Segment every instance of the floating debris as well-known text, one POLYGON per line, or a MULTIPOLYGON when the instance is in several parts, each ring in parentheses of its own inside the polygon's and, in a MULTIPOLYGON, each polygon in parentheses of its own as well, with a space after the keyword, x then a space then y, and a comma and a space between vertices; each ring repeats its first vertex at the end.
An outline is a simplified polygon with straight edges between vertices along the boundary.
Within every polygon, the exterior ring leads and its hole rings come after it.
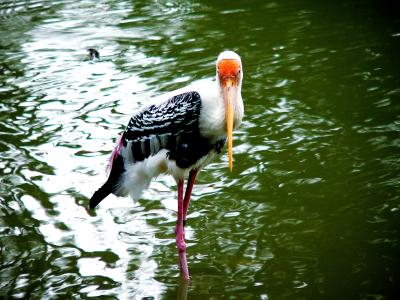
POLYGON ((100 59, 100 55, 98 51, 97 50, 93 48, 89 48, 87 51, 89 52, 86 60, 98 60, 100 59))

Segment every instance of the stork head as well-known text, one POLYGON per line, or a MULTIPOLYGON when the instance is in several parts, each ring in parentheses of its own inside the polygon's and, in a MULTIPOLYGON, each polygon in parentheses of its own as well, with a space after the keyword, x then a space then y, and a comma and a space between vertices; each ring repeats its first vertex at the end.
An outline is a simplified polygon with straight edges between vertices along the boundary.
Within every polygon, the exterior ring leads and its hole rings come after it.
POLYGON ((233 141, 232 139, 234 123, 234 115, 241 90, 241 85, 243 76, 242 63, 239 55, 232 51, 224 51, 219 55, 216 63, 217 73, 217 81, 220 86, 222 95, 225 103, 226 126, 228 142, 228 152, 229 168, 231 172, 233 165, 232 151, 233 141))

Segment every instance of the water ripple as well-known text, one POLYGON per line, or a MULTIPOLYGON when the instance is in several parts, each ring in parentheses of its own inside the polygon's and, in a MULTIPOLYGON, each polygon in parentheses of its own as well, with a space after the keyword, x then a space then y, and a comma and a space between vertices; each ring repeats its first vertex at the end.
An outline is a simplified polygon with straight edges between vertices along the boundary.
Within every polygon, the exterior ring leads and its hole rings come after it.
POLYGON ((84 298, 91 297, 168 299, 185 290, 185 285, 178 286, 178 269, 174 235, 176 216, 176 188, 172 178, 159 177, 138 202, 111 196, 95 212, 87 210, 87 199, 105 178, 104 169, 116 138, 132 112, 158 93, 180 87, 192 81, 213 75, 215 57, 222 48, 237 50, 243 58, 245 77, 243 92, 246 110, 243 125, 235 134, 233 175, 227 171, 227 155, 223 155, 200 173, 193 194, 186 233, 192 282, 185 292, 191 297, 283 299, 319 297, 340 298, 386 297, 395 286, 398 247, 399 177, 399 146, 398 63, 393 54, 398 35, 391 15, 382 14, 386 6, 358 3, 312 4, 301 1, 297 3, 242 3, 171 1, 152 3, 141 1, 3 1, 0 5, 0 224, 0 296, 19 298, 84 298), (90 46, 100 50, 100 61, 87 60, 87 50, 90 46))

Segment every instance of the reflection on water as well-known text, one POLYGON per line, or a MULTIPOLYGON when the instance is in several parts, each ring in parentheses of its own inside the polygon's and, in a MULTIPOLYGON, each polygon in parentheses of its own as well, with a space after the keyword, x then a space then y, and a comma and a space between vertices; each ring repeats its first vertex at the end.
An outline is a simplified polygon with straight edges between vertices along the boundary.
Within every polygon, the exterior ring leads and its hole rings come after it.
POLYGON ((248 3, 175 1, 37 1, 2 1, 0 9, 0 295, 18 298, 71 298, 107 296, 111 298, 239 298, 243 299, 344 298, 386 299, 394 295, 399 277, 399 155, 400 107, 397 99, 400 93, 398 50, 400 31, 398 17, 392 13, 396 7, 374 1, 354 1, 350 3, 275 2, 253 1, 248 3), (213 62, 217 54, 226 47, 238 51, 244 60, 245 80, 243 89, 246 113, 244 124, 236 134, 234 174, 228 174, 226 154, 222 156, 201 173, 194 191, 187 231, 188 259, 192 280, 187 287, 180 281, 174 238, 176 202, 172 178, 159 178, 136 204, 125 198, 110 197, 94 213, 87 209, 88 196, 104 181, 106 163, 116 137, 124 127, 133 111, 161 91, 167 91, 213 74, 213 62), (100 50, 101 60, 86 61, 87 49, 92 47, 100 50))

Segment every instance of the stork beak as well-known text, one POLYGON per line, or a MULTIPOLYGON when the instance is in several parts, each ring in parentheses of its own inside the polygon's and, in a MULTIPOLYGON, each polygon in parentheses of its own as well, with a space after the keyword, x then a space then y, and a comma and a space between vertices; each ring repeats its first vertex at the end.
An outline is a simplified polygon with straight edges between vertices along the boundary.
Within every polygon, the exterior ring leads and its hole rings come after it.
POLYGON ((232 173, 233 163, 233 156, 232 154, 233 142, 234 114, 236 110, 238 95, 240 79, 240 75, 241 67, 240 61, 235 58, 225 58, 217 61, 217 73, 219 81, 221 86, 222 94, 225 104, 226 123, 226 127, 228 143, 228 153, 229 169, 232 173))
POLYGON ((226 79, 223 84, 223 96, 225 101, 226 117, 226 124, 228 144, 228 155, 229 169, 232 173, 233 163, 233 156, 232 152, 233 144, 233 134, 234 118, 234 114, 236 106, 237 88, 237 83, 231 79, 226 79))

